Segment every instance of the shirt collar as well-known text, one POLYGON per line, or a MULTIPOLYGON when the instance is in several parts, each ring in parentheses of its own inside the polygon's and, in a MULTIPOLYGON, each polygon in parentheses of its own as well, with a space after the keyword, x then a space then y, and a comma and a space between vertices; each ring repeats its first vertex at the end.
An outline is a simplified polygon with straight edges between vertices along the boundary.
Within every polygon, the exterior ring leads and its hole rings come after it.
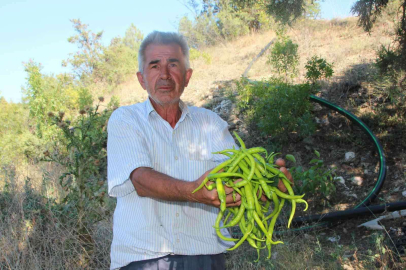
MULTIPOLYGON (((186 116, 190 117, 192 120, 192 116, 188 107, 181 99, 179 102, 179 107, 182 112, 182 113, 181 117, 179 121, 183 121, 186 116)), ((152 112, 156 112, 151 102, 149 97, 148 97, 145 103, 145 117, 148 118, 148 117, 152 112)))

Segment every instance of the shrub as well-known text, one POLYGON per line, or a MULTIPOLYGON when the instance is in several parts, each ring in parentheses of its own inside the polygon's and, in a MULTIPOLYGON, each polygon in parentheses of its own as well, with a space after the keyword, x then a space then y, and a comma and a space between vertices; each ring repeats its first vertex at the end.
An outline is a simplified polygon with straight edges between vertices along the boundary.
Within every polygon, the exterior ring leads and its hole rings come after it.
POLYGON ((77 220, 77 224, 69 224, 76 227, 80 237, 84 236, 86 243, 92 244, 92 242, 87 233, 85 228, 98 221, 104 216, 106 211, 103 207, 108 199, 106 193, 106 174, 107 154, 106 150, 107 140, 107 133, 106 128, 107 122, 114 108, 117 104, 110 103, 106 109, 99 113, 100 103, 104 100, 100 96, 99 103, 94 107, 88 107, 85 109, 81 109, 77 118, 71 121, 64 118, 64 114, 61 112, 57 114, 50 114, 52 124, 60 129, 63 135, 63 140, 66 144, 56 142, 52 150, 48 150, 44 152, 44 161, 55 162, 61 165, 65 168, 65 172, 60 175, 60 184, 67 194, 62 196, 61 202, 58 206, 63 214, 62 221, 67 224, 71 220, 77 220))
POLYGON ((190 55, 190 59, 191 61, 196 60, 200 58, 204 58, 203 59, 206 64, 211 64, 212 59, 209 53, 203 52, 193 48, 191 48, 189 53, 190 55))
POLYGON ((286 142, 289 138, 289 133, 296 132, 302 138, 309 136, 315 131, 315 124, 310 111, 311 105, 310 101, 308 97, 311 92, 311 88, 309 84, 292 85, 284 82, 279 79, 272 78, 271 80, 255 83, 251 83, 243 78, 238 84, 238 90, 237 105, 243 115, 260 130, 263 136, 270 136, 278 142, 286 142))
POLYGON ((324 58, 320 58, 317 56, 313 56, 312 58, 308 60, 306 65, 305 66, 305 67, 307 71, 305 76, 307 80, 309 80, 314 86, 318 80, 322 78, 327 78, 325 79, 332 77, 333 73, 334 73, 333 68, 333 64, 328 63, 324 58))
POLYGON ((298 49, 298 45, 294 43, 289 37, 285 36, 283 32, 278 32, 278 40, 274 44, 268 57, 267 63, 271 65, 278 72, 279 76, 284 75, 286 82, 288 77, 292 78, 296 76, 297 72, 297 68, 299 61, 298 49))
POLYGON ((294 185, 295 192, 298 194, 304 194, 316 196, 321 195, 327 198, 334 193, 336 189, 334 183, 334 172, 331 170, 326 168, 322 159, 320 159, 320 155, 318 151, 314 151, 316 157, 309 162, 310 168, 306 170, 303 166, 291 167, 290 171, 292 175, 293 179, 297 179, 300 182, 296 185, 294 185))

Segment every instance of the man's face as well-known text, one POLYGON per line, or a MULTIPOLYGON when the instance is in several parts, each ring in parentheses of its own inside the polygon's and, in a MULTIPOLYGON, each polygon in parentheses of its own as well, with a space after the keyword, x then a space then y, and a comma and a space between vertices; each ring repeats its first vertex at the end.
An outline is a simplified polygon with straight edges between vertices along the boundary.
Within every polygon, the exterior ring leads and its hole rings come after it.
POLYGON ((186 69, 185 64, 185 59, 180 46, 176 44, 160 45, 162 44, 149 44, 145 51, 145 61, 143 74, 139 72, 137 74, 138 79, 143 88, 147 91, 152 100, 161 105, 167 105, 175 103, 179 101, 184 89, 188 84, 192 74, 192 69, 186 69))

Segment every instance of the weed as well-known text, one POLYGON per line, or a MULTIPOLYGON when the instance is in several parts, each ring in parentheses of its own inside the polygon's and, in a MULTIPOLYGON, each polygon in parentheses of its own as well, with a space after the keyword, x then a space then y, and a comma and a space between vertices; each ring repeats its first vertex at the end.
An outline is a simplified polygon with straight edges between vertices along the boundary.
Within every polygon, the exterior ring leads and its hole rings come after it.
POLYGON ((334 193, 336 189, 334 183, 334 178, 335 174, 332 170, 325 167, 322 159, 320 159, 320 155, 318 151, 314 151, 317 158, 312 159, 308 164, 312 166, 307 170, 306 170, 301 166, 291 168, 291 172, 294 179, 296 179, 299 183, 294 186, 297 194, 304 194, 316 196, 319 194, 326 198, 327 198, 334 193))

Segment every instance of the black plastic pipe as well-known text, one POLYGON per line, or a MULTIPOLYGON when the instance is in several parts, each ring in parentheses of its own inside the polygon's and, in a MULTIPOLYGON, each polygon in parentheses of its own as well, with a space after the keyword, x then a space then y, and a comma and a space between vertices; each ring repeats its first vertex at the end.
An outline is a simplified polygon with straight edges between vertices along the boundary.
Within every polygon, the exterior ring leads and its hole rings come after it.
POLYGON ((321 215, 316 215, 300 217, 292 221, 292 225, 298 226, 307 223, 315 222, 336 221, 354 218, 369 215, 382 213, 386 211, 396 211, 406 209, 406 201, 401 201, 399 202, 391 203, 383 205, 375 205, 356 208, 358 209, 353 209, 342 211, 333 212, 321 215))

